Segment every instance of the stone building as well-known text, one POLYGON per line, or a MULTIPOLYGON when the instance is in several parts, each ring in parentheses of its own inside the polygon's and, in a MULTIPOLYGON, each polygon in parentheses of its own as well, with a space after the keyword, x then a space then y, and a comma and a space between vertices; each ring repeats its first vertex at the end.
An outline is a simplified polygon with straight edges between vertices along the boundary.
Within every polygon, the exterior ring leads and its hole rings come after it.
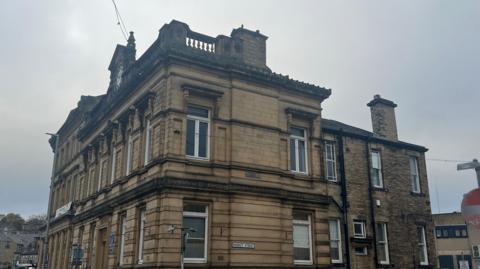
POLYGON ((393 102, 377 96, 368 104, 372 112, 374 133, 321 117, 322 102, 330 96, 332 90, 295 80, 271 71, 266 64, 266 37, 258 31, 237 28, 228 36, 211 37, 193 31, 184 23, 173 21, 160 29, 158 38, 138 60, 132 32, 126 46, 117 45, 109 67, 111 80, 106 94, 99 96, 83 96, 50 143, 56 154, 50 201, 50 225, 48 235, 49 269, 68 268, 73 247, 82 251, 80 268, 179 268, 183 248, 185 268, 367 268, 384 267, 407 268, 433 268, 435 251, 424 155, 427 148, 399 141, 397 135, 393 102))
POLYGON ((480 255, 479 251, 480 245, 480 230, 471 225, 466 223, 462 214, 458 212, 453 212, 451 213, 444 213, 434 214, 433 217, 435 226, 436 248, 439 265, 439 268, 444 269, 463 269, 468 263, 468 268, 480 269, 480 255))

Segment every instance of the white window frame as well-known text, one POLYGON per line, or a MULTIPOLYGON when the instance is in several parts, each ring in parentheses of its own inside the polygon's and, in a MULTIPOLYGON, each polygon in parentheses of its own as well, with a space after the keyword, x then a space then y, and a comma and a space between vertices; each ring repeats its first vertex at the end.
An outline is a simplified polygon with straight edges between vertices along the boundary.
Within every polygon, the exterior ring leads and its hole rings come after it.
POLYGON ((152 127, 150 119, 148 119, 146 120, 145 139, 145 147, 144 151, 145 151, 144 161, 144 165, 147 165, 152 159, 152 127))
MULTIPOLYGON (((208 118, 187 114, 187 123, 188 125, 188 120, 192 120, 195 122, 194 133, 195 131, 194 138, 194 155, 190 155, 186 154, 188 158, 204 160, 209 160, 210 148, 210 110, 207 108, 193 105, 189 105, 189 107, 196 107, 198 108, 207 110, 208 114, 208 118), (204 157, 199 156, 199 136, 200 122, 206 123, 207 125, 207 131, 206 152, 206 156, 204 157)), ((185 137, 185 142, 187 141, 187 137, 185 137)), ((186 143, 184 147, 187 147, 186 143)))
POLYGON ((420 182, 418 165, 418 161, 417 157, 413 156, 410 156, 409 158, 410 170, 410 177, 411 189, 413 193, 421 193, 421 189, 420 182), (414 167, 411 166, 413 165, 414 167))
POLYGON ((126 170, 126 175, 129 175, 132 169, 133 165, 133 138, 131 134, 129 134, 128 138, 127 147, 127 151, 126 170))
POLYGON ((125 241, 126 225, 126 215, 121 215, 120 232, 120 246, 119 261, 119 265, 123 265, 124 261, 123 262, 124 256, 125 241))
POLYGON ((312 239, 312 234, 311 215, 307 213, 308 219, 309 220, 299 220, 293 219, 293 228, 294 230, 296 225, 301 226, 307 226, 308 235, 309 241, 309 255, 310 259, 308 260, 295 260, 295 256, 294 259, 294 264, 298 264, 309 265, 313 264, 313 260, 312 239))
POLYGON ((139 231, 138 250, 138 264, 143 264, 144 252, 144 238, 145 232, 146 212, 146 208, 142 208, 140 209, 139 220, 139 231))
POLYGON ((380 222, 376 224, 379 225, 380 225, 383 233, 383 236, 384 240, 382 241, 378 240, 378 237, 377 240, 377 246, 379 246, 379 248, 382 244, 385 252, 385 260, 380 260, 380 257, 379 260, 379 264, 390 264, 389 250, 388 239, 387 224, 383 222, 380 222))
POLYGON ((365 221, 355 220, 353 222, 353 230, 354 238, 366 238, 366 226, 365 221), (355 231, 355 225, 360 223, 362 232, 361 234, 357 234, 355 231))
MULTIPOLYGON (((184 263, 205 263, 207 262, 208 246, 208 226, 209 222, 208 217, 208 205, 201 204, 205 206, 205 212, 199 212, 183 211, 183 217, 203 218, 205 223, 204 228, 205 226, 204 237, 204 258, 190 258, 184 257, 184 263)), ((194 204, 196 203, 191 203, 194 204)))
MULTIPOLYGON (((291 126, 290 128, 302 129, 304 133, 303 137, 290 134, 290 140, 294 139, 295 143, 295 147, 290 149, 295 151, 295 170, 291 170, 293 172, 303 174, 308 174, 308 156, 307 129, 302 127, 291 126), (300 171, 299 169, 300 165, 299 154, 299 141, 304 141, 305 145, 305 157, 304 155, 305 163, 305 171, 300 171)), ((291 163, 294 160, 290 160, 291 163)), ((291 169, 291 165, 290 164, 290 169, 291 169)))
POLYGON ((376 150, 372 151, 371 152, 371 174, 372 172, 371 179, 371 183, 373 187, 378 188, 384 188, 384 185, 382 171, 382 164, 381 155, 380 151, 374 151, 376 150), (378 170, 379 185, 376 184, 373 180, 373 173, 378 170), (375 155, 378 156, 378 168, 376 168, 372 165, 374 164, 373 160, 375 155))
POLYGON ((341 237, 340 220, 338 219, 331 219, 333 220, 329 220, 329 226, 330 238, 330 242, 334 241, 337 242, 338 246, 338 252, 339 259, 335 260, 336 259, 331 258, 331 262, 334 263, 342 263, 343 261, 343 254, 341 237), (332 238, 331 235, 332 234, 331 232, 332 226, 336 226, 332 228, 338 229, 337 230, 338 238, 332 238))
POLYGON ((420 265, 427 265, 429 264, 428 257, 428 253, 426 241, 425 228, 424 226, 417 226, 417 229, 421 229, 421 238, 418 238, 418 246, 421 247, 422 247, 422 251, 425 258, 425 261, 421 262, 421 257, 419 257, 420 265))
POLYGON ((326 179, 330 181, 335 182, 337 181, 336 164, 336 154, 335 150, 336 150, 334 142, 327 141, 326 143, 325 141, 325 175, 326 179), (329 177, 328 174, 328 167, 329 162, 333 163, 333 177, 329 177), (332 154, 332 158, 334 159, 328 159, 328 152, 329 148, 330 148, 332 154))
POLYGON ((112 151, 112 158, 111 175, 111 182, 110 182, 112 185, 115 179, 116 168, 117 162, 116 163, 117 153, 117 149, 114 145, 112 151))

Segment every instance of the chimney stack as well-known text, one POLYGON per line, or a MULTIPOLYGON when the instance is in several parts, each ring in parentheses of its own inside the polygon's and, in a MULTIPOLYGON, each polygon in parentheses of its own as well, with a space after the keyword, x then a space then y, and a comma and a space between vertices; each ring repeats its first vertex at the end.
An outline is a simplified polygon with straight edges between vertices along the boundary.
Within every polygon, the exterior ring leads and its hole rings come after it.
POLYGON ((396 123, 395 112, 395 108, 397 105, 393 102, 389 100, 382 98, 377 94, 367 105, 371 108, 371 113, 373 133, 381 137, 386 138, 392 140, 398 140, 398 136, 396 123))

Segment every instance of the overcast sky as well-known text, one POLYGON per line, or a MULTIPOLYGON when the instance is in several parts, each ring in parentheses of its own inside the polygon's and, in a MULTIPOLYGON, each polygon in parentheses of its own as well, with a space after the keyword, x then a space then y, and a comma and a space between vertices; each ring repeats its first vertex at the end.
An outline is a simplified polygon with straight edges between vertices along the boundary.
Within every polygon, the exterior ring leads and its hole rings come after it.
MULTIPOLYGON (((377 93, 398 103, 396 113, 400 139, 428 147, 427 159, 469 160, 479 156, 480 44, 480 1, 443 1, 333 1, 216 1, 116 0, 128 30, 134 30, 137 41, 137 56, 141 55, 157 37, 160 27, 174 19, 188 23, 192 30, 214 36, 221 34, 229 35, 232 29, 241 25, 269 36, 267 43, 267 64, 275 72, 332 89, 332 96, 324 102, 324 117, 339 120, 371 131, 370 115, 366 103, 377 93)), ((0 112, 2 116, 0 127, 0 213, 17 212, 25 216, 46 212, 52 159, 52 153, 44 133, 58 130, 71 109, 75 107, 81 95, 98 95, 106 92, 109 75, 107 68, 116 44, 125 42, 117 25, 112 2, 108 0, 0 1, 0 112)), ((462 195, 476 186, 474 171, 457 172, 455 163, 428 160, 428 171, 433 213, 459 210, 462 195)))

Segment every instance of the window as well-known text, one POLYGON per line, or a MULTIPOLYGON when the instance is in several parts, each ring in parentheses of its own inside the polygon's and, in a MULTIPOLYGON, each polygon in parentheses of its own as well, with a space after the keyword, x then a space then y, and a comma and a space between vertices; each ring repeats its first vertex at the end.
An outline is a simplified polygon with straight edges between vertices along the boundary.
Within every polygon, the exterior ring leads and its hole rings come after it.
POLYGON ((330 243, 330 251, 331 259, 332 263, 342 263, 342 254, 341 237, 340 226, 340 222, 337 218, 337 220, 329 220, 330 243))
POLYGON ((200 204, 189 203, 185 203, 183 210, 183 228, 191 228, 196 231, 188 231, 185 249, 184 260, 185 262, 194 263, 203 263, 207 261, 207 245, 208 223, 208 209, 206 205, 200 204))
POLYGON ((122 265, 123 265, 125 242, 126 223, 126 215, 124 214, 123 213, 120 217, 120 222, 119 226, 120 234, 119 232, 120 238, 120 244, 119 249, 120 247, 119 254, 119 264, 122 265))
POLYGON ((307 173, 307 162, 306 139, 306 130, 302 128, 290 127, 290 154, 291 170, 294 172, 303 173, 307 173))
POLYGON ((294 259, 294 263, 299 264, 312 264, 312 257, 311 234, 311 218, 309 214, 302 212, 293 212, 293 235, 294 259))
POLYGON ((326 172, 326 176, 327 180, 336 181, 336 171, 335 150, 335 146, 332 142, 328 142, 326 143, 325 144, 325 152, 326 172))
POLYGON ((209 111, 203 108, 191 106, 188 106, 187 111, 187 123, 186 146, 186 155, 191 157, 205 159, 209 159, 209 111))
POLYGON ((116 175, 117 155, 118 154, 117 151, 116 147, 113 147, 112 154, 112 160, 111 173, 111 183, 113 183, 115 179, 116 175))
POLYGON ((420 183, 419 179, 418 162, 416 157, 411 156, 409 160, 410 162, 410 176, 412 192, 416 193, 420 193, 420 183))
POLYGON ((146 165, 151 161, 152 155, 152 127, 149 119, 146 122, 146 126, 145 149, 144 164, 146 165))
POLYGON ((132 159, 133 151, 133 139, 131 135, 128 136, 127 153, 127 160, 126 175, 129 175, 132 169, 133 165, 133 157, 132 159))
POLYGON ((356 247, 355 246, 354 251, 356 255, 364 256, 368 255, 367 247, 356 247))
POLYGON ((139 231, 138 250, 138 264, 142 264, 143 263, 144 243, 145 220, 145 218, 146 209, 144 208, 142 208, 141 210, 140 208, 139 221, 139 231))
POLYGON ((389 264, 389 249, 388 245, 387 228, 387 224, 385 223, 377 223, 376 232, 377 250, 378 262, 381 264, 389 264))
POLYGON ((436 235, 437 238, 464 238, 468 236, 467 229, 466 225, 447 225, 445 226, 437 226, 435 227, 436 235))
POLYGON ((104 181, 104 178, 106 178, 107 170, 108 161, 107 160, 103 160, 101 164, 100 170, 99 173, 98 182, 97 191, 101 191, 100 190, 102 186, 104 181))
POLYGON ((417 233, 418 251, 418 255, 420 263, 420 265, 428 265, 428 260, 427 249, 425 233, 425 227, 423 226, 417 226, 417 233))
POLYGON ((371 151, 371 163, 372 161, 371 167, 371 171, 372 183, 373 187, 379 188, 383 188, 383 183, 381 167, 381 159, 380 152, 375 151, 371 151))
POLYGON ((353 221, 354 231, 354 237, 357 238, 366 238, 365 223, 366 222, 362 221, 355 220, 353 221))

